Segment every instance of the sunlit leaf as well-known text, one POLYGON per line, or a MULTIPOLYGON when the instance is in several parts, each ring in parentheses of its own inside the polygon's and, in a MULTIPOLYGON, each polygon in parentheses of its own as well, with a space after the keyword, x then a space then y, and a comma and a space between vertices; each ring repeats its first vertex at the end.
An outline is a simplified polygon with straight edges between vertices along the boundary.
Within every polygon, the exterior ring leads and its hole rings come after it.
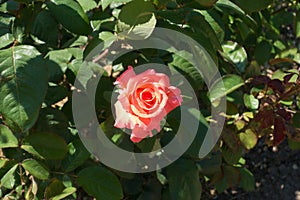
POLYGON ((1 73, 0 84, 0 113, 3 117, 6 124, 14 131, 19 131, 23 132, 26 131, 33 126, 38 116, 38 113, 43 101, 46 92, 48 75, 44 60, 39 55, 40 53, 32 46, 28 46, 22 45, 3 50, 0 50, 0 69, 1 73))
POLYGON ((0 124, 0 148, 5 148, 18 147, 18 141, 17 139, 8 127, 5 126, 0 124))
POLYGON ((26 159, 28 160, 24 160, 22 163, 23 168, 27 171, 32 175, 38 179, 43 180, 44 180, 48 179, 49 175, 49 172, 47 168, 42 164, 36 160, 32 159, 26 159))
POLYGON ((209 95, 211 102, 214 102, 220 98, 236 90, 245 84, 244 83, 243 79, 239 76, 234 74, 230 74, 224 76, 220 79, 215 82, 212 86, 209 92, 209 95))
POLYGON ((256 144, 258 139, 256 134, 250 129, 246 129, 248 130, 244 130, 246 131, 239 134, 239 138, 244 146, 245 146, 245 148, 249 150, 253 148, 256 144))
POLYGON ((10 189, 12 189, 14 187, 16 179, 15 181, 15 179, 14 174, 18 166, 17 164, 15 165, 9 169, 9 171, 1 178, 0 182, 0 186, 3 187, 10 189))
POLYGON ((225 57, 224 58, 233 63, 234 63, 239 70, 240 72, 244 72, 245 69, 247 64, 247 54, 244 48, 236 43, 231 41, 227 41, 226 43, 222 45, 222 47, 224 51, 225 52, 221 54, 225 57))

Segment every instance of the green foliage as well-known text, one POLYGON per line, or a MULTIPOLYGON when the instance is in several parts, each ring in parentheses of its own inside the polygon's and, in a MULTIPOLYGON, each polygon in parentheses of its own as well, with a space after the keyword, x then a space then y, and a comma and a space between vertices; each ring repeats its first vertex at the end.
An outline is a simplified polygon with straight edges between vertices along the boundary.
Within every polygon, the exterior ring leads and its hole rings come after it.
POLYGON ((86 14, 80 4, 75 1, 70 0, 64 1, 66 0, 54 0, 47 3, 47 6, 58 22, 59 22, 68 30, 73 33, 81 35, 85 35, 89 34, 92 30, 89 20, 86 14), (71 21, 75 21, 77 23, 70 23, 71 21))
POLYGON ((0 134, 1 132, 0 138, 0 142, 1 148, 9 148, 18 147, 18 141, 17 139, 9 128, 3 125, 0 125, 0 134))
POLYGON ((45 66, 45 62, 39 54, 40 54, 33 46, 21 45, 20 46, 12 47, 8 49, 0 50, 0 68, 1 72, 0 95, 1 104, 0 107, 0 112, 3 117, 5 124, 7 125, 13 130, 17 132, 25 132, 33 126, 38 116, 41 105, 47 89, 47 69, 45 66), (39 74, 39 76, 35 76, 35 74, 39 74))
MULTIPOLYGON (((229 187, 239 187, 247 191, 255 190, 254 176, 245 166, 244 154, 256 146, 259 139, 263 138, 268 146, 277 146, 286 138, 291 149, 300 150, 300 79, 299 74, 300 54, 299 49, 300 27, 300 2, 292 0, 162 0, 48 0, 0 0, 0 199, 53 199, 85 199, 94 198, 107 200, 130 199, 184 199, 197 200, 201 197, 202 185, 207 184, 216 188, 218 192, 223 192, 229 187), (80 92, 80 88, 74 88, 75 77, 85 58, 89 60, 88 67, 94 70, 83 84, 90 86, 98 84, 95 98, 95 108, 100 126, 107 136, 119 147, 136 153, 149 152, 167 144, 175 137, 180 121, 180 110, 176 109, 168 115, 165 126, 160 133, 137 144, 131 142, 128 135, 114 127, 111 98, 114 93, 114 81, 129 65, 136 66, 147 63, 158 63, 163 64, 178 72, 188 80, 196 94, 196 99, 200 105, 199 109, 191 108, 182 114, 194 124, 199 123, 195 139, 185 153, 176 161, 167 167, 155 172, 140 174, 133 174, 121 172, 102 166, 95 155, 91 155, 82 142, 74 123, 72 108, 72 91, 80 92), (173 53, 155 49, 141 49, 137 51, 130 51, 115 61, 98 62, 97 57, 88 57, 97 45, 103 43, 102 49, 109 47, 113 42, 128 38, 147 39, 156 27, 168 28, 183 33, 192 38, 206 50, 218 68, 222 77, 209 83, 204 82, 205 79, 189 61, 191 55, 185 51, 173 53), (210 123, 215 123, 211 116, 210 106, 219 106, 220 98, 225 98, 227 103, 227 112, 222 114, 226 121, 220 140, 205 158, 199 159, 198 154, 210 123), (99 75, 103 75, 99 84, 94 81, 99 75)), ((187 105, 192 97, 188 91, 182 91, 184 100, 187 105)), ((180 130, 185 134, 192 134, 190 127, 185 126, 180 130)), ((82 116, 86 114, 85 105, 81 105, 83 109, 82 116)), ((180 83, 177 76, 169 78, 180 83)), ((129 50, 131 44, 122 44, 129 50)), ((168 45, 168 41, 157 41, 168 45)))
POLYGON ((49 175, 48 169, 45 168, 42 164, 37 161, 33 159, 27 159, 22 162, 22 167, 36 178, 41 180, 45 180, 48 179, 49 175))
POLYGON ((107 200, 105 199, 114 200, 121 199, 123 198, 123 194, 121 186, 119 181, 117 177, 111 172, 105 168, 96 166, 97 167, 92 167, 86 168, 82 170, 79 172, 77 180, 79 185, 83 187, 87 192, 87 193, 96 197, 97 199, 102 200, 107 200))
POLYGON ((67 146, 64 140, 59 136, 54 134, 46 133, 33 133, 35 134, 31 134, 24 139, 23 144, 21 148, 30 153, 34 155, 43 159, 56 159, 56 160, 64 158, 66 154, 67 148, 67 146))
POLYGON ((172 199, 188 199, 186 200, 200 199, 202 190, 201 188, 201 184, 199 178, 199 173, 196 166, 194 162, 190 160, 179 159, 167 168, 167 175, 169 186, 169 190, 171 198, 172 199))

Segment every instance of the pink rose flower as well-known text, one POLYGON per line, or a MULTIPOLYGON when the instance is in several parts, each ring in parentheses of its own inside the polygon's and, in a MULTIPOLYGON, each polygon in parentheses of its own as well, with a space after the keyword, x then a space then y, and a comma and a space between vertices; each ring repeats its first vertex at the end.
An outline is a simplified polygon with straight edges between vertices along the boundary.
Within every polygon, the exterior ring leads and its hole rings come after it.
POLYGON ((155 70, 151 69, 136 75, 133 69, 130 65, 127 70, 113 83, 119 86, 119 95, 115 104, 115 111, 116 117, 114 126, 118 128, 127 128, 132 130, 130 139, 136 143, 147 137, 152 137, 152 130, 156 129, 159 132, 161 128, 160 123, 165 116, 172 110, 181 105, 182 101, 181 91, 177 88, 170 85, 169 77, 162 73, 156 73, 155 70))

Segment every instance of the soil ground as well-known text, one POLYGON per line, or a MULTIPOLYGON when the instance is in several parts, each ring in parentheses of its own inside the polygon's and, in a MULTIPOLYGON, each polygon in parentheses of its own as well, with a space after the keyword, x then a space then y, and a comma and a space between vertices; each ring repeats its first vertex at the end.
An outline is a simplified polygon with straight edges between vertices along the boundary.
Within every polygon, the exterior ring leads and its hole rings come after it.
MULTIPOLYGON (((300 151, 294 151, 289 148, 287 142, 285 141, 276 148, 269 148, 261 142, 252 150, 245 155, 247 167, 253 174, 255 178, 256 186, 255 191, 250 192, 246 192, 241 189, 230 189, 221 194, 208 195, 207 193, 203 195, 203 199, 228 200, 300 200, 300 151)), ((213 191, 209 191, 210 193, 214 193, 213 191)))

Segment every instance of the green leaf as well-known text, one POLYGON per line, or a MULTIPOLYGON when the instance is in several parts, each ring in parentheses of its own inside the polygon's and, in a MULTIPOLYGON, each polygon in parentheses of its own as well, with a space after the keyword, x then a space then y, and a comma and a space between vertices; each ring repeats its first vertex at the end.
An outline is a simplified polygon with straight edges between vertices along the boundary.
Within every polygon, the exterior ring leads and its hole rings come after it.
MULTIPOLYGON (((300 128, 300 113, 295 113, 293 116, 292 122, 292 126, 295 128, 300 128)), ((297 96, 297 99, 299 105, 300 100, 300 96, 297 96)))
POLYGON ((217 100, 225 95, 226 95, 236 90, 245 84, 244 83, 243 79, 239 76, 234 74, 229 74, 224 76, 223 77, 215 82, 212 86, 209 92, 209 96, 212 103, 216 103, 217 100))
POLYGON ((96 109, 107 110, 111 109, 111 100, 110 102, 112 92, 114 88, 114 87, 113 83, 111 79, 107 77, 101 77, 101 79, 99 82, 95 81, 92 79, 89 80, 87 84, 87 89, 89 92, 90 88, 95 88, 92 86, 96 84, 97 86, 95 97, 95 104, 96 109))
POLYGON ((2 15, 0 19, 0 36, 2 36, 6 34, 11 34, 11 26, 12 22, 15 18, 11 16, 8 16, 2 15))
POLYGON ((65 188, 61 193, 62 194, 59 194, 51 198, 50 200, 59 200, 63 199, 68 196, 76 192, 77 189, 74 187, 67 187, 69 188, 65 188))
POLYGON ((66 168, 65 171, 68 172, 72 171, 83 164, 88 158, 89 158, 90 154, 86 149, 82 143, 80 139, 78 139, 72 142, 72 144, 74 149, 71 155, 67 155, 65 159, 63 161, 63 165, 67 167, 66 168))
POLYGON ((58 23, 53 16, 49 11, 44 10, 40 12, 39 13, 35 19, 31 29, 31 33, 37 37, 48 45, 53 46, 57 46, 58 40, 59 29, 58 31, 59 26, 58 23))
POLYGON ((192 87, 196 90, 201 89, 204 84, 203 78, 202 77, 195 66, 187 60, 187 59, 192 56, 188 53, 184 51, 182 52, 176 52, 176 54, 173 54, 172 57, 172 62, 169 63, 169 65, 175 68, 180 74, 184 75, 187 80, 191 83, 192 87))
POLYGON ((44 195, 45 199, 54 200, 59 200, 64 198, 76 192, 76 188, 72 187, 65 188, 64 184, 59 180, 55 178, 51 180, 50 184, 46 187, 44 195))
POLYGON ((15 183, 16 179, 15 181, 14 174, 15 173, 17 166, 18 168, 18 164, 15 165, 1 178, 0 183, 0 187, 4 187, 8 189, 12 189, 14 187, 15 183))
POLYGON ((23 168, 36 178, 42 180, 47 180, 49 176, 49 172, 47 168, 37 161, 33 159, 26 159, 28 160, 24 160, 22 163, 23 168))
POLYGON ((199 173, 197 168, 195 164, 192 160, 184 159, 179 159, 172 164, 166 168, 170 194, 172 199, 181 200, 191 200, 200 199, 202 191, 202 187, 199 178, 199 173))
POLYGON ((158 143, 158 140, 156 140, 156 137, 152 137, 150 138, 146 138, 144 139, 140 142, 135 145, 140 149, 142 153, 150 152, 156 147, 154 146, 157 141, 158 143))
POLYGON ((8 161, 10 160, 6 158, 0 158, 0 169, 5 166, 8 161))
POLYGON ((247 64, 247 54, 244 48, 236 43, 237 42, 228 41, 222 45, 222 47, 224 51, 224 53, 222 53, 223 57, 234 64, 239 70, 240 72, 244 72, 245 69, 247 64))
POLYGON ((259 27, 257 27, 257 22, 250 16, 245 13, 241 8, 231 1, 227 0, 218 0, 215 6, 224 13, 236 16, 236 15, 240 18, 242 19, 243 23, 248 26, 255 30, 259 27))
POLYGON ((111 2, 112 4, 113 0, 101 0, 102 11, 103 10, 105 10, 110 4, 111 2))
POLYGON ((191 12, 189 16, 188 17, 188 22, 193 30, 197 33, 201 33, 207 37, 208 37, 211 42, 213 46, 216 50, 221 50, 222 52, 222 47, 220 43, 214 30, 208 22, 200 12, 191 12))
MULTIPOLYGON (((208 124, 206 120, 202 114, 200 110, 193 108, 189 108, 187 113, 183 116, 190 120, 190 122, 194 122, 192 124, 196 123, 200 123, 199 124, 196 136, 195 136, 194 140, 186 152, 186 154, 195 158, 199 158, 199 150, 200 150, 202 146, 207 133, 208 128, 208 124)), ((189 132, 193 131, 186 125, 185 124, 184 130, 188 132, 189 132)))
POLYGON ((47 133, 35 133, 28 135, 23 142, 23 145, 20 147, 23 149, 34 155, 45 159, 49 159, 53 160, 62 159, 64 158, 67 152, 67 146, 65 141, 59 136, 55 134, 47 133))
POLYGON ((77 180, 78 183, 88 194, 93 196, 99 200, 118 200, 123 198, 123 194, 121 185, 117 177, 110 171, 103 167, 96 166, 94 167, 90 167, 86 168, 79 172, 77 180))
POLYGON ((148 38, 151 34, 155 27, 156 23, 156 19, 154 14, 152 12, 150 20, 149 21, 142 24, 138 24, 133 26, 130 26, 120 21, 118 24, 118 29, 121 34, 120 35, 130 39, 139 40, 148 38))
POLYGON ((140 193, 142 191, 143 187, 143 177, 139 175, 137 175, 132 179, 121 178, 122 187, 124 191, 124 193, 131 195, 135 195, 140 193))
POLYGON ((65 73, 69 62, 72 57, 72 54, 67 50, 69 49, 63 49, 59 50, 52 50, 44 57, 47 58, 52 62, 48 62, 49 77, 49 81, 54 82, 58 82, 62 80, 63 78, 64 73, 65 73))
POLYGON ((35 131, 38 132, 54 133, 63 137, 67 139, 69 139, 70 133, 68 121, 68 119, 62 111, 54 108, 47 107, 42 109, 41 109, 39 117, 35 126, 35 131))
POLYGON ((255 98, 252 94, 248 95, 250 94, 244 94, 244 103, 247 108, 251 110, 253 110, 258 109, 259 105, 259 100, 255 98))
POLYGON ((239 134, 239 137, 242 143, 245 147, 245 148, 249 150, 253 148, 253 146, 254 148, 257 142, 257 137, 255 133, 250 129, 248 129, 244 132, 239 134))
POLYGON ((218 7, 222 7, 227 8, 234 11, 234 12, 239 14, 244 15, 245 13, 241 8, 231 1, 225 0, 218 0, 216 4, 218 7))
POLYGON ((66 97, 67 97, 68 92, 67 88, 61 85, 56 85, 58 86, 49 86, 47 90, 47 94, 46 95, 45 100, 44 102, 49 106, 50 106, 62 100, 66 97))
POLYGON ((238 150, 239 146, 239 143, 237 135, 235 132, 225 127, 223 130, 222 134, 222 138, 224 142, 230 149, 234 150, 238 150))
POLYGON ((146 200, 161 199, 161 194, 162 186, 159 181, 158 181, 156 177, 153 176, 153 177, 147 179, 147 182, 143 184, 143 190, 139 196, 138 196, 137 200, 146 200))
POLYGON ((0 4, 0 12, 6 13, 15 12, 20 9, 20 3, 15 1, 2 1, 0 4))
POLYGON ((226 165, 224 166, 223 167, 224 175, 229 186, 230 187, 232 187, 237 186, 240 180, 240 177, 241 175, 239 170, 240 169, 232 166, 226 165))
POLYGON ((210 154, 203 159, 202 159, 196 163, 199 169, 200 173, 206 176, 212 176, 216 175, 216 174, 221 172, 222 158, 220 151, 216 152, 214 152, 210 154))
POLYGON ((229 146, 223 145, 222 148, 222 155, 225 161, 229 164, 234 165, 232 164, 237 164, 242 156, 243 150, 242 152, 243 148, 240 146, 238 146, 234 149, 227 147, 229 146))
POLYGON ((65 188, 64 184, 59 180, 57 178, 53 178, 55 179, 52 179, 48 186, 46 187, 44 195, 45 199, 49 199, 59 194, 61 194, 61 193, 65 188))
POLYGON ((284 51, 280 52, 280 54, 275 57, 278 58, 288 58, 293 60, 299 64, 300 62, 300 53, 298 53, 298 49, 296 48, 291 48, 289 49, 288 49, 284 51))
POLYGON ((93 0, 85 1, 87 0, 77 0, 78 2, 81 6, 85 12, 89 11, 95 8, 97 8, 97 3, 93 0))
POLYGON ((88 35, 92 30, 88 17, 79 3, 73 0, 52 0, 46 3, 46 4, 49 9, 56 19, 58 21, 68 30, 73 33, 81 35, 88 35), (71 22, 77 22, 75 23, 69 23, 71 22))
POLYGON ((298 8, 295 16, 294 17, 294 29, 296 37, 299 38, 300 36, 300 5, 298 4, 297 8, 298 8))
POLYGON ((119 14, 118 19, 119 20, 117 26, 119 32, 124 32, 125 34, 124 36, 129 38, 136 39, 144 39, 150 36, 155 27, 156 23, 156 19, 154 13, 153 14, 154 8, 153 4, 149 1, 145 1, 135 0, 133 1, 128 3, 123 7, 122 8, 119 14))
POLYGON ((256 12, 264 9, 268 7, 267 6, 271 4, 274 0, 250 0, 252 1, 246 0, 234 0, 235 3, 245 11, 248 13, 256 12))
POLYGON ((133 1, 128 3, 123 7, 122 8, 119 14, 119 20, 130 26, 134 26, 140 24, 142 24, 148 22, 151 17, 152 12, 155 10, 155 9, 153 5, 150 1, 146 1, 134 0, 133 1))
POLYGON ((156 15, 156 16, 161 17, 173 23, 178 24, 182 24, 182 22, 186 20, 187 16, 186 16, 189 11, 190 13, 190 9, 188 8, 178 8, 180 9, 172 10, 156 10, 154 11, 156 15))
POLYGON ((222 193, 223 192, 229 187, 227 181, 226 182, 226 177, 224 176, 222 180, 221 180, 216 183, 215 184, 216 189, 218 193, 222 193))
POLYGON ((18 46, 3 50, 0 51, 0 69, 1 73, 0 80, 0 113, 3 117, 4 121, 13 131, 20 132, 24 132, 33 126, 36 120, 46 92, 48 76, 44 61, 37 51, 33 46, 18 46))
POLYGON ((83 57, 88 60, 92 59, 90 58, 94 56, 96 55, 92 55, 94 48, 98 48, 97 51, 100 47, 100 43, 101 45, 101 50, 105 50, 104 49, 109 47, 117 38, 110 32, 102 31, 104 32, 99 33, 98 37, 95 37, 90 41, 89 42, 85 49, 83 53, 83 57))
POLYGON ((219 0, 196 0, 196 2, 200 4, 201 6, 208 7, 212 7, 210 6, 214 5, 214 3, 215 3, 219 0))
POLYGON ((272 45, 268 42, 264 40, 262 41, 258 44, 256 46, 254 53, 256 61, 261 65, 265 64, 269 59, 271 55, 272 45))
POLYGON ((253 175, 248 169, 244 168, 240 168, 240 173, 241 177, 240 186, 246 191, 253 191, 255 188, 255 180, 253 175))
POLYGON ((0 49, 9 45, 13 43, 14 42, 14 38, 12 34, 11 33, 7 33, 3 35, 0 35, 0 49))
MULTIPOLYGON (((184 119, 189 119, 189 124, 184 124, 186 123, 182 123, 180 126, 180 129, 178 130, 177 131, 178 132, 184 133, 184 135, 189 135, 190 137, 196 133, 192 132, 195 131, 193 126, 189 126, 190 123, 191 124, 198 124, 198 129, 196 130, 197 132, 193 141, 190 146, 185 153, 185 154, 196 159, 199 159, 199 150, 201 150, 202 145, 207 134, 208 126, 208 124, 206 120, 202 114, 198 109, 194 108, 187 108, 183 106, 181 106, 182 117, 186 118, 184 119)), ((174 110, 168 114, 167 118, 167 122, 171 125, 172 128, 176 129, 180 123, 180 109, 176 109, 174 110)), ((160 141, 161 142, 161 146, 164 146, 169 143, 172 138, 169 137, 173 135, 174 135, 176 131, 173 130, 166 133, 164 133, 160 141), (171 134, 166 134, 169 133, 171 134)))
POLYGON ((293 139, 288 139, 288 144, 289 148, 291 148, 293 150, 300 150, 300 142, 299 141, 291 140, 293 139))
POLYGON ((214 31, 220 43, 222 43, 224 41, 225 33, 225 26, 223 21, 222 20, 221 16, 217 13, 212 10, 203 10, 199 12, 204 16, 204 17, 207 22, 208 22, 214 31))
POLYGON ((3 148, 9 148, 18 147, 18 141, 17 139, 8 127, 5 126, 0 124, 0 149, 3 148))

